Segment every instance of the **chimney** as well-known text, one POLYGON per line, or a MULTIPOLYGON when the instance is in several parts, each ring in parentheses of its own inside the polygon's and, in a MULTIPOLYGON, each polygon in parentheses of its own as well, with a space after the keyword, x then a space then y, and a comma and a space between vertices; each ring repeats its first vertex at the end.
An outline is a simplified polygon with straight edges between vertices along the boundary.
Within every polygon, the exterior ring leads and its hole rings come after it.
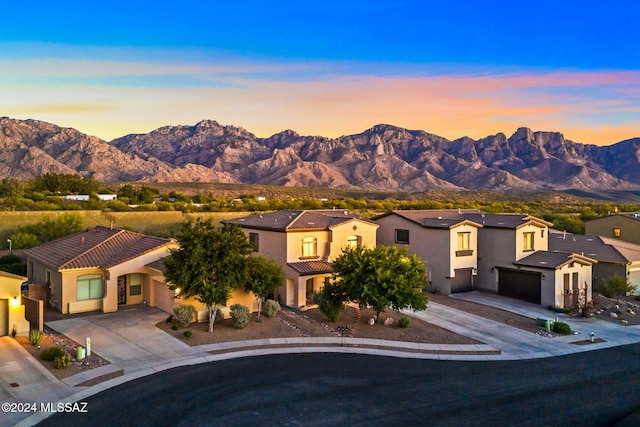
POLYGON ((114 223, 112 219, 110 222, 110 230, 113 230, 113 227, 114 223))
POLYGON ((81 245, 84 245, 85 239, 85 238, 83 235, 81 238, 81 245))
POLYGON ((566 237, 566 230, 563 230, 563 241, 566 237))

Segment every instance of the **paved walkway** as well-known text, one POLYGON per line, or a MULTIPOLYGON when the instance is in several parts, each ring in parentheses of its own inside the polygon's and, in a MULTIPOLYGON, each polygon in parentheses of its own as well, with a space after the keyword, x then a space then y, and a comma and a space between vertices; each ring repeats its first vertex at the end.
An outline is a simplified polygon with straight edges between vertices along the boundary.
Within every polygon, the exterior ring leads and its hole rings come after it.
MULTIPOLYGON (((631 343, 640 342, 640 327, 629 327, 595 319, 571 318, 559 315, 581 334, 563 337, 547 338, 430 301, 428 309, 422 312, 404 312, 407 314, 484 343, 479 345, 447 345, 412 343, 341 337, 267 339, 214 344, 191 347, 163 332, 153 325, 166 318, 166 314, 154 308, 148 308, 48 322, 48 326, 82 344, 90 336, 93 350, 112 363, 108 366, 88 371, 66 379, 64 383, 58 381, 13 340, 8 338, 19 359, 19 368, 5 369, 4 351, 0 351, 0 382, 3 401, 14 402, 48 402, 53 401, 74 402, 130 380, 175 367, 240 357, 299 352, 352 352, 409 358, 481 361, 526 359, 556 356, 631 343), (35 385, 9 394, 5 386, 16 373, 30 368, 40 373, 30 381, 35 385), (71 386, 122 368, 124 375, 88 388, 71 386), (592 330, 607 342, 579 346, 571 342, 588 339, 592 330)), ((492 295, 471 292, 457 297, 515 312, 530 317, 555 317, 555 313, 535 305, 492 295)), ((19 425, 33 425, 48 415, 39 413, 24 419, 19 425)), ((18 420, 30 414, 20 414, 21 418, 11 418, 18 420)))

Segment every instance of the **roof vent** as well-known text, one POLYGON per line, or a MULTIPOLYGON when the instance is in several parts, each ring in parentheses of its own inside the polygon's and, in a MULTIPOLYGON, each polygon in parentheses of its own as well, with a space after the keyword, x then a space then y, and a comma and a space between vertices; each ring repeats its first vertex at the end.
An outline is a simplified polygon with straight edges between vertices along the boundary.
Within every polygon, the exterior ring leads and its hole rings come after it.
POLYGON ((346 209, 344 212, 344 215, 348 215, 349 213, 348 209, 347 211, 346 209))

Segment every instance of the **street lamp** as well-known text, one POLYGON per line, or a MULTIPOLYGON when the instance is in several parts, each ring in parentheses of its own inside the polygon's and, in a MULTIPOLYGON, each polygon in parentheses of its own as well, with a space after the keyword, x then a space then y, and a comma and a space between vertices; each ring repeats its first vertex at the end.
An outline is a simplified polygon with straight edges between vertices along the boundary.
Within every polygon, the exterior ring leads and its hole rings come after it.
POLYGON ((11 239, 7 239, 7 241, 9 245, 9 251, 11 251, 12 247, 12 241, 11 239))

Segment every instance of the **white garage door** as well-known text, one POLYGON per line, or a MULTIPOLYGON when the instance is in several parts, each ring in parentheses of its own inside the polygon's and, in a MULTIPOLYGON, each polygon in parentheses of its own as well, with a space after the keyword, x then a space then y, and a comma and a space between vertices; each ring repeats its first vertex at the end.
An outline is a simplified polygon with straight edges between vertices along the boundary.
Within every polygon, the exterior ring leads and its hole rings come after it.
POLYGON ((155 306, 160 309, 168 313, 172 313, 175 302, 174 293, 165 283, 154 280, 153 282, 154 288, 155 302, 155 306))

